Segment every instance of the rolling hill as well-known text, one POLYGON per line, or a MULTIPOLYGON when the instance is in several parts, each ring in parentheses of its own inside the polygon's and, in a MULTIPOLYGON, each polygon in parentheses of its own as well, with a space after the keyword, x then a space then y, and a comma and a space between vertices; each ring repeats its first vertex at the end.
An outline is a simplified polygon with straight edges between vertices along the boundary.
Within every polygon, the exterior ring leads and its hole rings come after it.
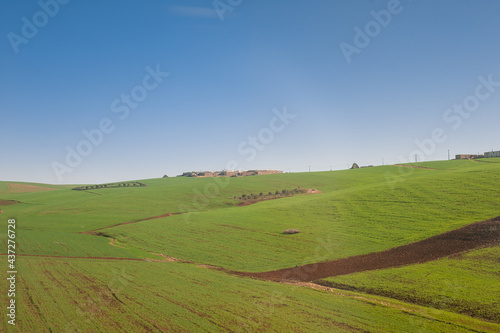
MULTIPOLYGON (((274 283, 259 273, 298 267, 313 267, 317 264, 379 253, 430 239, 472 224, 500 216, 500 159, 490 158, 483 161, 454 160, 325 172, 266 175, 237 178, 170 178, 139 180, 141 187, 120 187, 73 190, 71 186, 0 182, 0 217, 6 231, 8 219, 16 219, 18 286, 18 323, 11 331, 79 331, 107 332, 128 330, 149 331, 249 331, 350 332, 355 331, 384 332, 393 331, 492 332, 500 330, 500 274, 496 268, 500 257, 500 230, 495 221, 487 231, 489 241, 479 242, 472 248, 427 261, 335 276, 308 279, 307 270, 303 279, 284 278, 274 283), (300 194, 241 206, 240 197, 294 190, 298 188, 320 190, 314 194, 300 194), (287 235, 282 231, 291 228, 301 230, 299 234, 287 235)), ((2 253, 7 254, 7 233, 2 236, 2 253)), ((8 317, 2 312, 3 323, 6 328, 8 317)))

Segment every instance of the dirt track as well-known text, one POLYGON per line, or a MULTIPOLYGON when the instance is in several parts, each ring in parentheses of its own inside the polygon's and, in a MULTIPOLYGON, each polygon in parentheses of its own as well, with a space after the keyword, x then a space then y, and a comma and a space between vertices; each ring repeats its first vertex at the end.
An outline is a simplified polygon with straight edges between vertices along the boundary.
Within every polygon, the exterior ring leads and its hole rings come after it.
POLYGON ((486 221, 479 222, 417 242, 394 248, 381 252, 366 254, 332 261, 306 265, 292 268, 259 273, 238 273, 236 274, 274 281, 301 281, 308 282, 328 277, 348 274, 365 271, 397 267, 407 265, 427 262, 476 248, 500 244, 500 216, 486 221))

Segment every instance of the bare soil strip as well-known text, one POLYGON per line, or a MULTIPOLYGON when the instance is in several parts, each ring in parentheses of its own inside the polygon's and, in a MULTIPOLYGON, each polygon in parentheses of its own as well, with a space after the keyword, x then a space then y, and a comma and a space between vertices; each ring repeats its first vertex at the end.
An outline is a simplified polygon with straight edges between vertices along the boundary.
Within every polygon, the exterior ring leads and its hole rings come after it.
POLYGON ((0 199, 0 206, 5 206, 17 204, 21 203, 21 202, 13 200, 4 200, 0 199))
POLYGON ((234 272, 235 274, 267 280, 280 282, 289 281, 297 281, 308 282, 329 277, 337 276, 372 270, 391 268, 431 261, 477 248, 500 244, 500 216, 486 221, 479 222, 417 242, 379 252, 362 255, 331 261, 260 273, 250 273, 234 272))
POLYGON ((8 190, 3 193, 26 193, 44 191, 56 190, 56 188, 44 187, 43 186, 29 185, 21 184, 9 183, 8 186, 8 190))

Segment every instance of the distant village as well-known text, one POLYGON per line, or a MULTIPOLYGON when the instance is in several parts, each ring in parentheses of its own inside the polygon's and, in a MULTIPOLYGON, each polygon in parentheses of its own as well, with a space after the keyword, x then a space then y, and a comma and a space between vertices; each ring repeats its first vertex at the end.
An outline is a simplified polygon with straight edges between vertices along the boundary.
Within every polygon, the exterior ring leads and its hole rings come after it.
POLYGON ((284 171, 274 170, 254 170, 240 171, 242 170, 232 171, 225 170, 221 171, 213 171, 185 172, 178 177, 239 177, 259 175, 280 174, 284 171))
POLYGON ((459 154, 455 157, 457 160, 462 159, 470 159, 485 158, 500 157, 500 151, 493 151, 489 152, 485 152, 483 155, 475 154, 459 154))
MULTIPOLYGON (((276 170, 249 170, 243 171, 239 170, 233 171, 223 170, 221 171, 199 171, 185 172, 181 175, 176 176, 179 177, 206 177, 204 178, 213 177, 239 177, 261 175, 278 174, 282 174, 284 171, 276 170)), ((454 157, 458 160, 469 159, 489 158, 496 157, 500 157, 500 151, 490 151, 483 154, 459 154, 454 157)), ((355 162, 350 169, 355 169, 362 168, 373 167, 373 165, 364 166, 360 166, 355 162)), ((167 174, 162 178, 168 178, 167 174)))

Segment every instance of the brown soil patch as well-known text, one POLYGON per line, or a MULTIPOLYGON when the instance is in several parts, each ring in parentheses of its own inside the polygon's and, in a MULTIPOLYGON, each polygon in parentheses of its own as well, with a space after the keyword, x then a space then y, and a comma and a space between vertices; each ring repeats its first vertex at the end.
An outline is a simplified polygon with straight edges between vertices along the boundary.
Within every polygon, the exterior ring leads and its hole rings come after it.
POLYGON ((45 191, 56 190, 56 188, 45 187, 33 185, 17 184, 13 183, 9 183, 8 186, 8 190, 3 193, 25 193, 36 192, 45 191))
POLYGON ((307 282, 334 276, 343 275, 372 270, 391 268, 414 264, 423 263, 477 248, 494 245, 500 243, 500 216, 486 221, 479 222, 417 242, 379 252, 362 255, 331 261, 260 273, 235 273, 241 275, 274 281, 303 281, 307 282))
MULTIPOLYGON (((75 259, 87 259, 106 260, 110 260, 141 261, 145 261, 145 259, 133 258, 110 257, 94 257, 90 256, 86 257, 78 256, 72 256, 50 255, 44 255, 28 254, 24 254, 18 253, 17 256, 34 257, 56 258, 75 259)), ((6 253, 0 253, 0 255, 9 255, 6 253)))
POLYGON ((0 199, 0 206, 5 206, 12 205, 16 204, 21 203, 21 202, 13 200, 4 200, 0 199))

